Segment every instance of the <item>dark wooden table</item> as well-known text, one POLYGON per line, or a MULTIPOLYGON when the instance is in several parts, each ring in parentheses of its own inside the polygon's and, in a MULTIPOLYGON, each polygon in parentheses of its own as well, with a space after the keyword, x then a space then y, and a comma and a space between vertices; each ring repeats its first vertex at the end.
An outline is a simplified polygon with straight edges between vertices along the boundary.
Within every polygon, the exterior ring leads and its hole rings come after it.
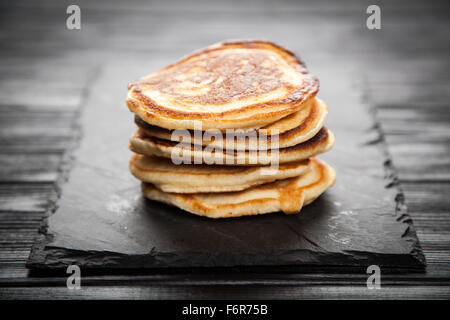
POLYGON ((75 31, 66 29, 66 9, 69 3, 58 1, 15 1, 0 7, 0 299, 28 298, 35 299, 60 298, 141 298, 164 299, 182 298, 203 299, 232 298, 294 299, 313 298, 450 298, 450 106, 449 43, 450 33, 448 1, 416 1, 376 2, 382 9, 382 30, 367 30, 365 10, 371 1, 242 1, 137 1, 132 4, 124 1, 82 1, 76 2, 81 7, 82 29, 75 31), (382 290, 366 289, 366 276, 353 274, 330 275, 265 272, 256 273, 210 272, 158 273, 143 275, 90 276, 82 279, 82 290, 67 290, 64 277, 37 277, 30 273, 25 264, 43 217, 60 192, 55 186, 59 178, 61 157, 74 140, 73 130, 76 117, 91 94, 91 87, 107 65, 118 64, 132 68, 134 78, 124 80, 124 84, 151 71, 138 65, 139 61, 150 60, 161 67, 185 54, 218 41, 232 38, 264 38, 280 43, 301 54, 313 72, 324 63, 346 64, 352 69, 367 103, 375 107, 379 123, 411 216, 414 222, 428 265, 425 274, 390 275, 382 278, 382 290))

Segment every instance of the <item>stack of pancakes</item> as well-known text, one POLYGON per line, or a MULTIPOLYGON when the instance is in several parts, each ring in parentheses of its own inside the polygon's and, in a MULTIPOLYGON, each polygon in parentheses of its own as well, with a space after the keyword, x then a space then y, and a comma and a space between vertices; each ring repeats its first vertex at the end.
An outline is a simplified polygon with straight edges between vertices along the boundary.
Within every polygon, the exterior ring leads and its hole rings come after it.
POLYGON ((173 205, 195 214, 215 218, 260 214, 281 211, 287 214, 300 212, 302 206, 313 201, 334 183, 336 175, 334 169, 314 156, 332 149, 335 137, 324 125, 328 111, 327 105, 316 97, 319 87, 318 79, 307 71, 306 67, 294 54, 275 44, 263 41, 237 41, 217 44, 183 58, 177 62, 130 85, 126 104, 134 114, 138 131, 130 138, 130 148, 134 153, 130 161, 130 170, 135 177, 142 181, 142 191, 147 198, 173 205))

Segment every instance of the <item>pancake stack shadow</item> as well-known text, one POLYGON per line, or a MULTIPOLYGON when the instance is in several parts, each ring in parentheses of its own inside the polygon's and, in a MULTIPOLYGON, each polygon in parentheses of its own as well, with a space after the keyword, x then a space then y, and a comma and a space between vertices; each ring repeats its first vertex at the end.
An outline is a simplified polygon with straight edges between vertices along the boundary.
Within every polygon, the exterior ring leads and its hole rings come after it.
POLYGON ((328 112, 327 104, 316 97, 319 87, 318 79, 309 73, 302 61, 289 51, 273 43, 262 41, 236 41, 219 43, 185 57, 163 69, 129 85, 127 105, 134 114, 137 131, 130 139, 129 149, 134 152, 130 161, 130 172, 142 182, 142 192, 147 198, 173 205, 191 213, 212 218, 236 217, 282 211, 287 214, 299 213, 302 207, 313 201, 335 183, 336 173, 329 165, 314 157, 331 149, 334 143, 334 134, 324 126, 328 112))

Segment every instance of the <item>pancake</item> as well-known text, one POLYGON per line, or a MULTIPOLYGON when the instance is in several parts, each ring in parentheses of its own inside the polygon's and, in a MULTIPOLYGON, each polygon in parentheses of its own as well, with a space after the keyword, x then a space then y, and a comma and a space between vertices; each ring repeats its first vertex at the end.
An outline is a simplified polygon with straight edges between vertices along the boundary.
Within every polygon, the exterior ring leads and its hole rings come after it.
POLYGON ((148 124, 168 129, 196 129, 196 125, 201 122, 203 130, 213 129, 224 130, 230 128, 260 128, 298 111, 307 105, 315 96, 319 88, 319 80, 309 73, 304 64, 291 52, 271 42, 259 41, 235 41, 233 42, 222 42, 190 55, 128 86, 129 90, 126 101, 130 110, 148 124))
POLYGON ((315 158, 311 158, 310 170, 309 170, 299 177, 291 178, 257 186, 243 191, 222 193, 180 194, 163 192, 152 185, 147 183, 143 183, 142 188, 145 197, 171 205, 175 206, 194 214, 211 218, 217 218, 236 217, 250 215, 264 214, 272 212, 282 211, 287 214, 299 213, 302 207, 312 202, 335 183, 336 172, 326 163, 315 158))
MULTIPOLYGON (((321 100, 316 98, 304 108, 292 114, 262 128, 244 131, 240 136, 238 130, 234 136, 230 132, 226 133, 218 132, 216 136, 211 130, 211 136, 205 136, 204 132, 200 135, 195 135, 193 130, 188 131, 192 144, 218 147, 225 146, 226 139, 235 139, 234 148, 237 150, 258 150, 258 144, 255 137, 265 134, 267 137, 266 149, 271 148, 273 139, 278 139, 277 144, 277 148, 286 148, 306 141, 313 137, 323 126, 327 117, 328 111, 328 106, 321 100), (214 136, 214 140, 210 138, 214 136)), ((174 131, 150 125, 136 116, 135 121, 136 125, 144 131, 145 135, 165 140, 169 140, 179 142, 180 138, 174 131)))
POLYGON ((226 192, 243 190, 253 186, 288 178, 298 176, 308 170, 310 161, 308 160, 281 165, 277 168, 271 168, 268 166, 262 166, 256 167, 204 165, 176 165, 171 162, 170 159, 134 154, 130 161, 130 171, 136 178, 144 182, 152 183, 156 187, 165 192, 182 193, 226 192))
POLYGON ((285 163, 304 160, 308 158, 330 150, 334 143, 334 135, 327 128, 323 127, 315 136, 307 141, 291 147, 272 150, 259 151, 236 151, 209 149, 209 146, 205 147, 182 143, 175 142, 146 136, 144 132, 139 129, 130 139, 129 149, 134 152, 145 155, 153 155, 166 158, 170 158, 177 164, 183 163, 188 164, 210 164, 233 165, 264 165, 276 163, 285 163))

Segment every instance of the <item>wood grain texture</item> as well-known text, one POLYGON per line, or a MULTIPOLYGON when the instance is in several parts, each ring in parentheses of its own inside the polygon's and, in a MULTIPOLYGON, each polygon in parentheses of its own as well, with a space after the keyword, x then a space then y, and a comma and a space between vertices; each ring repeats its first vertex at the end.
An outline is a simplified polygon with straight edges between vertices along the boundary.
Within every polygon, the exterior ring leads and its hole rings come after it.
POLYGON ((445 1, 381 1, 382 15, 382 30, 370 31, 365 28, 365 10, 369 1, 312 2, 300 3, 296 1, 229 1, 225 2, 195 1, 161 1, 136 1, 132 6, 120 1, 106 2, 78 1, 83 13, 82 31, 68 31, 65 27, 65 4, 57 1, 0 3, 0 12, 0 194, 0 298, 135 298, 197 298, 296 298, 449 298, 450 254, 450 168, 449 91, 449 3, 445 1), (109 277, 94 279, 79 291, 67 291, 62 281, 46 287, 39 287, 52 279, 29 276, 25 263, 32 244, 37 237, 40 222, 58 194, 54 184, 59 177, 59 165, 62 154, 73 141, 72 133, 73 123, 89 89, 88 83, 94 69, 108 62, 135 67, 135 77, 157 69, 191 51, 218 41, 231 38, 263 38, 278 42, 300 53, 311 69, 327 61, 338 61, 368 79, 364 86, 368 102, 378 110, 377 115, 412 218, 428 263, 426 275, 402 277, 388 283, 382 290, 366 290, 363 279, 323 275, 317 278, 285 278, 283 274, 272 273, 273 280, 267 282, 262 275, 247 275, 229 280, 226 275, 203 273, 204 281, 188 287, 190 272, 183 275, 161 275, 161 282, 157 278, 109 277), (133 61, 146 61, 138 67, 133 61))
POLYGON ((55 287, 3 288, 0 294, 1 299, 26 299, 32 297, 37 300, 42 299, 156 299, 166 300, 177 299, 192 299, 199 300, 210 299, 214 300, 233 299, 252 300, 259 299, 263 300, 282 299, 302 300, 323 298, 340 300, 357 299, 449 299, 448 287, 442 286, 422 286, 419 291, 417 286, 391 287, 374 290, 370 290, 362 286, 310 286, 306 285, 294 286, 280 286, 276 285, 264 286, 245 284, 241 286, 167 286, 107 286, 83 287, 79 290, 68 290, 67 288, 55 287))

